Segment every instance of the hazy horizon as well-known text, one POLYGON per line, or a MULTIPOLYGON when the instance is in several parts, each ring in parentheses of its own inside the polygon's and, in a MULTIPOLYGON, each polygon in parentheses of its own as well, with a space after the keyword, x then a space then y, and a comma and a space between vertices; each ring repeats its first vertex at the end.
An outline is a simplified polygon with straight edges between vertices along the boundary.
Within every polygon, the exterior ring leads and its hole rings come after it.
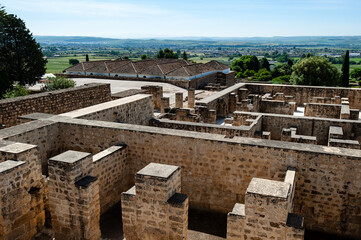
POLYGON ((71 36, 98 37, 122 39, 177 38, 243 38, 266 37, 293 37, 314 36, 318 37, 337 36, 361 36, 361 29, 358 25, 361 19, 359 12, 361 8, 361 1, 353 0, 338 1, 334 0, 241 0, 235 1, 229 0, 219 1, 211 0, 207 1, 203 0, 195 1, 186 0, 177 2, 160 0, 149 1, 141 0, 128 1, 118 0, 79 0, 75 1, 57 0, 3 0, 1 4, 5 6, 7 12, 15 14, 23 20, 34 35, 43 36, 71 36))

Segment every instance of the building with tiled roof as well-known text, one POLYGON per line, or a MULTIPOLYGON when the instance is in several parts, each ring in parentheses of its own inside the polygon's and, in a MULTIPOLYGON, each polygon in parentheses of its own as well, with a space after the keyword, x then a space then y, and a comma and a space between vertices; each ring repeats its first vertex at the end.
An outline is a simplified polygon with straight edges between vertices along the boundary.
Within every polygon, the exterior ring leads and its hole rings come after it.
POLYGON ((231 72, 229 66, 216 61, 212 61, 204 64, 199 62, 195 64, 189 61, 181 59, 147 59, 139 61, 134 61, 127 59, 118 59, 113 61, 106 60, 100 61, 83 62, 68 68, 65 70, 65 74, 70 75, 80 75, 117 78, 142 79, 153 79, 172 80, 170 81, 178 80, 189 81, 206 77, 207 76, 212 76, 216 77, 215 73, 229 74, 231 72))

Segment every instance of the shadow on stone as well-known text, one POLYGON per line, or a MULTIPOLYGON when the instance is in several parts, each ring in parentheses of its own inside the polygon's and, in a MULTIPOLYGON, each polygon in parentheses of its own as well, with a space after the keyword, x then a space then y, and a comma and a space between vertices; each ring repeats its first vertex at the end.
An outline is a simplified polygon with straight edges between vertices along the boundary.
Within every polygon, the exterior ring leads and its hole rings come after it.
POLYGON ((211 211, 202 210, 198 209, 190 208, 189 211, 189 224, 188 229, 213 235, 225 238, 226 237, 227 221, 227 215, 228 214, 211 211))
POLYGON ((103 214, 101 215, 100 219, 101 239, 104 240, 110 240, 108 239, 117 240, 123 240, 122 218, 121 206, 121 202, 120 202, 103 214))

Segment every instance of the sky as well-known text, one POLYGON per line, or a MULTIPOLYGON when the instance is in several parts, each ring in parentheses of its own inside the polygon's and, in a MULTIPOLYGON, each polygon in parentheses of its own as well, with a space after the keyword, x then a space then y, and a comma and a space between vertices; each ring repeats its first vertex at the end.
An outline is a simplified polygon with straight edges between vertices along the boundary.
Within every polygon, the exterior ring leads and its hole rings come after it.
POLYGON ((157 38, 184 37, 252 37, 291 36, 361 36, 361 30, 361 0, 216 0, 134 0, 130 1, 116 0, 1 0, 1 5, 5 6, 6 11, 16 15, 25 21, 26 25, 34 35, 53 36, 87 36, 121 38, 157 38))

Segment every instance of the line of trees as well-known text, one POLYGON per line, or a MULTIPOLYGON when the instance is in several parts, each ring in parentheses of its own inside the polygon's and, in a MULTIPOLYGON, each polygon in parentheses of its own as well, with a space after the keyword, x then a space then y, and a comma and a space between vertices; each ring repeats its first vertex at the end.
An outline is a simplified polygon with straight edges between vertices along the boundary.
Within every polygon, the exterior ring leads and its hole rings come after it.
MULTIPOLYGON (((349 58, 349 53, 348 49, 343 57, 342 66, 342 71, 340 72, 326 57, 312 56, 309 54, 295 63, 285 54, 277 55, 277 57, 282 57, 285 63, 276 66, 271 69, 267 58, 266 57, 259 60, 256 56, 245 55, 238 59, 232 62, 231 68, 236 72, 236 77, 240 78, 251 77, 251 80, 258 81, 271 81, 277 83, 289 82, 293 84, 302 85, 327 86, 339 86, 348 87, 350 75, 349 66, 350 63, 349 58)), ((361 79, 361 70, 354 69, 351 73, 351 77, 357 79, 361 79)))

